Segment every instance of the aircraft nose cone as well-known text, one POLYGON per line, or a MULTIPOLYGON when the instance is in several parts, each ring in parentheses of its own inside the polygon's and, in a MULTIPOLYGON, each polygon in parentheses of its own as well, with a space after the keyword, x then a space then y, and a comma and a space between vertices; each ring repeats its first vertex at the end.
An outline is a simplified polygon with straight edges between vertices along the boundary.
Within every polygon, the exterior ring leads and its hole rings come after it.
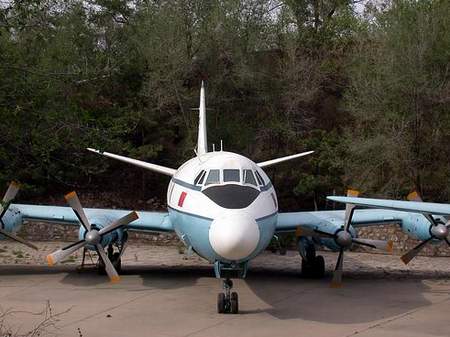
POLYGON ((210 226, 209 235, 210 244, 216 253, 222 257, 231 261, 235 261, 244 259, 250 255, 256 248, 260 238, 260 234, 258 226, 254 219, 242 214, 237 214, 215 219, 210 226))

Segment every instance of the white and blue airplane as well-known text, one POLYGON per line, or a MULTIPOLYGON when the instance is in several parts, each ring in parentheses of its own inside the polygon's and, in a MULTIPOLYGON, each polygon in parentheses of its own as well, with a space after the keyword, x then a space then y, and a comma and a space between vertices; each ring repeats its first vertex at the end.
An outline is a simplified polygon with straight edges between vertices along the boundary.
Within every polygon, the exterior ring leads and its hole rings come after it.
POLYGON ((70 207, 64 207, 17 204, 10 203, 19 189, 12 183, 5 196, 1 214, 1 234, 26 244, 31 245, 14 234, 24 221, 41 221, 79 225, 79 241, 58 250, 47 257, 49 265, 60 262, 80 248, 96 251, 99 255, 98 268, 106 271, 112 282, 118 282, 122 255, 126 247, 128 231, 174 232, 189 249, 213 264, 216 277, 223 279, 224 292, 218 294, 217 309, 219 313, 238 313, 238 294, 232 291, 232 278, 242 278, 246 276, 249 262, 266 248, 277 233, 289 232, 296 233, 298 238, 298 250, 302 258, 302 274, 308 277, 322 277, 326 271, 323 257, 316 254, 316 247, 323 246, 339 253, 333 277, 332 286, 341 286, 344 252, 354 244, 387 250, 392 250, 392 242, 357 238, 357 228, 363 226, 399 222, 408 234, 418 234, 425 228, 424 221, 416 222, 418 218, 404 213, 388 210, 355 210, 354 203, 348 205, 345 211, 279 212, 276 192, 269 178, 262 169, 314 153, 310 151, 257 163, 239 154, 223 151, 208 151, 207 140, 205 90, 203 82, 200 93, 198 140, 195 156, 176 169, 142 161, 98 150, 87 149, 92 152, 171 177, 167 193, 167 212, 157 212, 102 209, 83 209, 74 191, 65 196, 70 207))

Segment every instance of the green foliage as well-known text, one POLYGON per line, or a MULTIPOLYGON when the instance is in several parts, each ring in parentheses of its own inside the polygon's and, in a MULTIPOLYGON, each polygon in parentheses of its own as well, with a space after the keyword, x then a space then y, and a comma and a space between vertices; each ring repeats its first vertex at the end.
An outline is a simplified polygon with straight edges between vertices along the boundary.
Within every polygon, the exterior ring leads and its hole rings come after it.
POLYGON ((175 167, 192 156, 196 141, 197 113, 190 109, 198 106, 198 93, 201 80, 207 80, 208 134, 210 143, 219 144, 223 139, 226 150, 242 153, 258 161, 311 149, 316 151, 314 156, 269 170, 284 208, 325 207, 324 195, 340 193, 348 186, 358 187, 369 193, 399 196, 415 185, 431 197, 444 200, 450 193, 448 186, 450 167, 445 160, 450 150, 445 146, 450 122, 448 107, 449 7, 446 1, 395 1, 380 9, 371 8, 364 17, 356 14, 353 1, 331 1, 287 0, 275 4, 270 0, 235 1, 229 0, 216 2, 191 0, 163 1, 71 1, 42 0, 6 2, 0 10, 0 182, 17 178, 35 192, 98 185, 97 189, 119 187, 105 182, 128 177, 130 194, 138 190, 145 196, 145 184, 151 185, 153 194, 157 185, 165 183, 158 176, 142 173, 136 178, 136 170, 125 171, 120 164, 87 153, 85 147, 93 147, 175 167))
POLYGON ((347 170, 347 179, 367 192, 388 194, 398 198, 409 189, 417 188, 427 196, 431 195, 435 198, 448 200, 450 191, 448 187, 449 166, 444 163, 449 154, 446 144, 449 135, 448 64, 450 57, 450 37, 449 3, 444 1, 394 1, 390 9, 376 15, 377 22, 363 37, 355 48, 353 62, 349 68, 351 83, 346 93, 347 106, 355 121, 346 136, 350 155, 347 170))

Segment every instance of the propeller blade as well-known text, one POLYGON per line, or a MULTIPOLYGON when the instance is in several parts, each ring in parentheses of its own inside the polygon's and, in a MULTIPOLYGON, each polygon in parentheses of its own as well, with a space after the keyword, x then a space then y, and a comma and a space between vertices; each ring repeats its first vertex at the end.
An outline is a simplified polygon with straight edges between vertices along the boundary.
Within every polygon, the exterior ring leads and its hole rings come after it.
POLYGON ((16 182, 12 181, 9 185, 7 190, 0 204, 0 219, 2 218, 6 211, 8 207, 10 202, 15 198, 20 188, 20 185, 16 182))
POLYGON ((413 258, 417 256, 417 255, 424 247, 428 242, 432 240, 432 238, 430 238, 424 241, 419 244, 402 256, 401 255, 401 260, 406 264, 408 264, 413 258))
POLYGON ((12 181, 9 185, 8 189, 5 194, 3 198, 3 203, 8 203, 12 201, 14 199, 18 192, 20 188, 20 185, 16 182, 12 181))
MULTIPOLYGON (((356 206, 352 204, 346 204, 345 214, 344 221, 344 230, 348 231, 348 227, 349 228, 351 224, 351 220, 353 216, 353 212, 356 206)), ((348 189, 347 192, 347 197, 358 197, 360 193, 358 190, 348 189)))
POLYGON ((2 229, 0 229, 0 234, 5 236, 13 240, 21 243, 33 249, 38 250, 38 247, 37 247, 31 243, 22 238, 19 237, 12 233, 6 231, 2 229))
POLYGON ((346 206, 344 224, 344 230, 348 232, 350 227, 352 218, 356 207, 354 204, 347 204, 346 206))
POLYGON ((87 245, 87 241, 83 240, 78 241, 78 242, 71 244, 52 253, 47 256, 47 262, 49 266, 53 266, 55 264, 60 262, 65 259, 77 250, 87 245))
POLYGON ((344 248, 343 250, 342 247, 339 253, 338 258, 335 269, 333 275, 333 277, 331 285, 332 288, 341 288, 342 286, 342 276, 344 252, 344 248))
POLYGON ((393 252, 393 241, 389 240, 390 241, 379 240, 375 240, 359 238, 358 238, 351 240, 354 242, 353 243, 381 250, 391 253, 393 252))
POLYGON ((99 232, 100 235, 104 235, 109 233, 122 226, 127 225, 132 222, 138 219, 139 218, 138 214, 134 211, 130 213, 119 219, 108 226, 102 228, 99 232))
POLYGON ((109 259, 104 251, 103 247, 99 244, 97 244, 96 247, 99 254, 105 265, 105 269, 112 283, 116 283, 120 281, 120 278, 116 270, 109 259))
POLYGON ((420 195, 417 191, 412 191, 412 192, 408 194, 407 199, 409 201, 423 202, 423 201, 420 195))
POLYGON ((90 231, 91 226, 85 214, 78 197, 76 193, 77 192, 72 192, 65 195, 65 198, 68 203, 71 207, 82 225, 87 231, 90 231))

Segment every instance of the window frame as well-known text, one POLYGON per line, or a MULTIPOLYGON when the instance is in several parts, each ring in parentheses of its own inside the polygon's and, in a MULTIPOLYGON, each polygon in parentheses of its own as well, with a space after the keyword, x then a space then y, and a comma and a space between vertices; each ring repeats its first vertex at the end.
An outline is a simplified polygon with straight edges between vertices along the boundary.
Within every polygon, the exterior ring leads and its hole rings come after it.
POLYGON ((256 178, 255 179, 255 174, 254 174, 252 169, 243 169, 243 183, 246 184, 251 185, 257 187, 258 187, 258 182, 256 178), (247 181, 247 176, 250 172, 250 174, 253 180, 253 183, 247 181))
POLYGON ((264 180, 257 170, 253 171, 255 172, 255 175, 257 180, 259 184, 259 186, 265 186, 265 182, 264 180))
POLYGON ((206 175, 206 170, 201 170, 198 174, 194 180, 194 185, 199 185, 199 186, 203 185, 204 179, 206 175))

